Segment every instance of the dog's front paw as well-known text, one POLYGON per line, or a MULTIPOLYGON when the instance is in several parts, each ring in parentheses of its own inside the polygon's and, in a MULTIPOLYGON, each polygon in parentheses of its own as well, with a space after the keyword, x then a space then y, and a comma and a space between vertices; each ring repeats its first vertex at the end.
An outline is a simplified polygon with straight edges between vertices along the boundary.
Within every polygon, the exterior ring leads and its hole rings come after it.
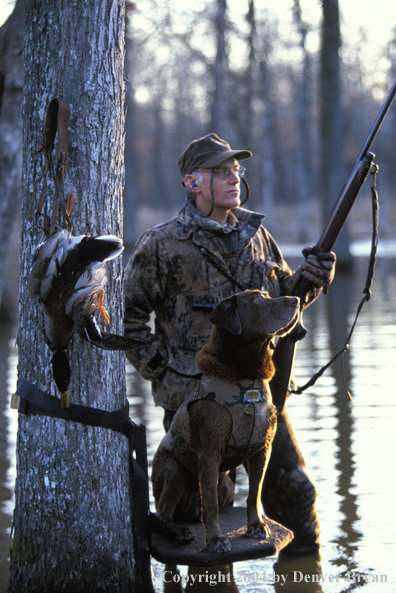
POLYGON ((175 531, 177 539, 177 543, 182 544, 186 544, 194 540, 195 540, 196 536, 194 531, 186 527, 178 527, 175 531))
POLYGON ((271 533, 269 526, 265 522, 261 521, 256 521, 256 522, 248 526, 247 530, 245 535, 250 538, 259 539, 265 539, 269 537, 271 533))
POLYGON ((211 539, 212 540, 207 541, 207 548, 210 552, 211 551, 219 553, 232 551, 231 550, 231 545, 229 541, 226 537, 222 536, 220 537, 216 536, 211 539))

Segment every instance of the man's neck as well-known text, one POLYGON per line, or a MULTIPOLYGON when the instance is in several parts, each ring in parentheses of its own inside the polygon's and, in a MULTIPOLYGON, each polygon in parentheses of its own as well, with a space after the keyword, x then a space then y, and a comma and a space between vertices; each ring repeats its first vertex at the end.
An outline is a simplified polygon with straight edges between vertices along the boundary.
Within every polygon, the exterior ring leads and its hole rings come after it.
POLYGON ((232 228, 236 226, 237 220, 235 216, 232 212, 232 210, 228 210, 226 211, 221 211, 216 213, 214 210, 213 214, 209 217, 209 220, 213 220, 219 224, 223 227, 229 226, 232 228))

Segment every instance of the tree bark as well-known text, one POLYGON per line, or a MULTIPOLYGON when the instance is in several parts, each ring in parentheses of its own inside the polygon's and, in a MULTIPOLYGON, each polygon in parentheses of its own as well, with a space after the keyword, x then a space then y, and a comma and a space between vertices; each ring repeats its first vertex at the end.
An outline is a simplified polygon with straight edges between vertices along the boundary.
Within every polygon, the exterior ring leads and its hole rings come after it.
MULTIPOLYGON (((19 356, 18 375, 48 393, 57 394, 52 375, 50 349, 44 344, 39 311, 28 302, 27 281, 32 257, 41 233, 27 218, 34 183, 38 182, 42 169, 40 146, 47 105, 51 97, 59 95, 72 106, 69 128, 69 158, 65 183, 66 196, 72 190, 77 201, 72 214, 75 235, 122 234, 122 190, 124 171, 124 0, 91 0, 87 2, 69 2, 65 0, 27 0, 23 125, 23 159, 22 220, 20 263, 20 317, 18 337, 19 356)), ((128 439, 123 435, 108 429, 33 414, 19 417, 14 524, 9 592, 119 592, 133 590, 135 569, 133 547, 128 439)), ((75 335, 68 347, 72 376, 69 389, 71 403, 113 411, 126 405, 125 363, 124 354, 96 349, 75 335)), ((105 289, 105 299, 111 316, 110 331, 122 334, 121 257, 107 264, 109 280, 105 289)), ((53 195, 51 183, 47 191, 49 205, 53 195)))

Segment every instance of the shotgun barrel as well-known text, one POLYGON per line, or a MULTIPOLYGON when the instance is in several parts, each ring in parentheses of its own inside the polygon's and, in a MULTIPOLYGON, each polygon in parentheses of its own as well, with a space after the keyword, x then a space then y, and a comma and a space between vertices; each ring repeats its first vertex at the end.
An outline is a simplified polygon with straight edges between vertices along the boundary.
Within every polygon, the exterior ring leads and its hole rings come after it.
MULTIPOLYGON (((364 144, 356 162, 336 203, 331 212, 320 237, 313 249, 312 253, 328 252, 332 249, 345 223, 355 201, 371 169, 375 155, 369 150, 386 116, 396 94, 396 81, 392 87, 380 111, 364 144)), ((297 342, 305 336, 306 331, 301 322, 291 333, 279 340, 274 352, 273 358, 276 370, 275 374, 270 384, 273 402, 280 411, 283 409, 286 398, 292 372, 297 342)), ((294 294, 300 298, 302 307, 306 301, 309 293, 312 288, 311 283, 301 275, 294 288, 294 294)))

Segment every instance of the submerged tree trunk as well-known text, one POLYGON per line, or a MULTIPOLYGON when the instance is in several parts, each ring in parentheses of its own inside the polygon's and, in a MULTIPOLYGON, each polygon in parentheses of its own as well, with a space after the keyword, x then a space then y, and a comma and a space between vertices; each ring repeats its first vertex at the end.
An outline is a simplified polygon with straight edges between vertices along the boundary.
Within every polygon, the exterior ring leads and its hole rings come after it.
MULTIPOLYGON (((87 2, 69 2, 65 0, 27 0, 23 125, 23 165, 20 299, 18 376, 50 394, 57 394, 50 365, 51 352, 44 342, 40 327, 40 313, 28 302, 27 281, 33 255, 41 233, 27 218, 34 182, 38 183, 42 169, 40 147, 47 104, 52 97, 60 95, 72 108, 69 126, 69 158, 65 183, 66 195, 72 190, 77 201, 72 214, 75 235, 122 234, 122 201, 124 130, 124 0, 91 0, 87 2)), ((132 591, 134 582, 134 563, 127 437, 114 431, 50 417, 31 414, 19 417, 14 524, 9 592, 115 592, 132 591)), ((112 411, 122 408, 126 403, 124 354, 97 349, 74 335, 68 349, 72 374, 69 390, 71 403, 112 411)), ((107 264, 109 279, 105 289, 105 299, 111 316, 110 331, 122 334, 121 257, 107 264)), ((51 183, 47 191, 48 199, 54 195, 51 183)))
MULTIPOLYGON (((346 178, 343 165, 344 143, 342 119, 340 65, 340 56, 341 40, 339 7, 338 0, 322 0, 322 34, 320 58, 321 63, 320 78, 320 120, 321 152, 321 177, 324 211, 324 222, 330 213, 341 191, 346 178)), ((350 264, 348 224, 346 224, 336 244, 336 249, 338 260, 338 266, 350 264)))

